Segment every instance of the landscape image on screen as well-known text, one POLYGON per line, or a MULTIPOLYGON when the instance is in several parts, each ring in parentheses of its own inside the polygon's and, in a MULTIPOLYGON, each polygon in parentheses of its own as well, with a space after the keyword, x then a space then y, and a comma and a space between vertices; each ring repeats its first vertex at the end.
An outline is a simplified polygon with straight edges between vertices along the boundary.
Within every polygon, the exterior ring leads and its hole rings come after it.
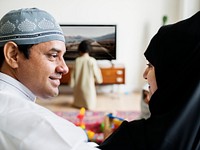
POLYGON ((65 61, 66 60, 75 60, 75 58, 79 56, 79 52, 77 50, 79 45, 81 41, 87 39, 92 41, 91 46, 92 44, 92 51, 88 54, 98 60, 112 60, 116 59, 116 25, 61 25, 62 30, 63 30, 66 42, 66 52, 64 56, 65 61))

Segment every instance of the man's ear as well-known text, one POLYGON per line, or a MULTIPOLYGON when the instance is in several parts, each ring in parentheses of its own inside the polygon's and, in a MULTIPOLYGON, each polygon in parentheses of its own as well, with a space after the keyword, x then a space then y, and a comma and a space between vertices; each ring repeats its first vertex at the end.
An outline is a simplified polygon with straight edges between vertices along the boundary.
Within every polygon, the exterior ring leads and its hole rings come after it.
POLYGON ((5 61, 9 66, 13 68, 17 68, 18 66, 17 60, 18 58, 19 52, 17 44, 13 42, 7 42, 4 46, 4 51, 5 61))

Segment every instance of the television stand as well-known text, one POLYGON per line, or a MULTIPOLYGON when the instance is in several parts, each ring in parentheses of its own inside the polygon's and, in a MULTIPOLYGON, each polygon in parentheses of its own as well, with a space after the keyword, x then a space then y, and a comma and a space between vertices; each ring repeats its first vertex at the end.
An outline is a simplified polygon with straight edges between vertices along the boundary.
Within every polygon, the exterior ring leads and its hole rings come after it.
MULTIPOLYGON (((116 65, 114 64, 110 67, 101 67, 100 65, 100 67, 102 74, 103 79, 103 83, 99 84, 101 85, 118 84, 125 84, 125 68, 124 66, 120 64, 116 65)), ((64 74, 61 80, 61 85, 67 85, 69 84, 71 71, 74 68, 70 67, 69 66, 69 71, 65 76, 64 74)))

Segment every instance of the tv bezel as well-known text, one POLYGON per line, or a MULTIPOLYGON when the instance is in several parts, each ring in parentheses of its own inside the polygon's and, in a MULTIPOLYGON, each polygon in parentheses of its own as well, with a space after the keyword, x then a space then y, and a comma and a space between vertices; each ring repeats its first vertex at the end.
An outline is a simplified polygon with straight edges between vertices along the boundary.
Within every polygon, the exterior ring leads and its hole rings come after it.
MULTIPOLYGON (((106 32, 105 28, 106 29, 112 28, 112 29, 114 36, 114 40, 113 53, 109 53, 111 57, 107 56, 103 56, 99 57, 99 56, 94 54, 90 56, 92 56, 97 60, 115 60, 118 58, 116 57, 117 51, 117 25, 115 24, 102 24, 104 25, 98 24, 60 24, 60 26, 63 31, 65 37, 69 36, 71 37, 76 36, 77 38, 78 43, 79 43, 84 39, 89 39, 93 38, 93 39, 98 37, 97 35, 97 31, 95 34, 96 29, 97 30, 101 30, 103 32, 101 33, 101 31, 99 35, 99 31, 98 32, 99 36, 102 35, 101 36, 105 35, 110 33, 103 33, 104 32, 106 32), (104 28, 105 31, 103 31, 104 28), (79 38, 81 39, 78 39, 79 38)), ((67 49, 65 54, 64 57, 65 61, 71 61, 75 60, 76 57, 78 57, 78 51, 70 51, 67 49)), ((68 43, 66 39, 66 48, 68 43)), ((111 49, 110 51, 112 51, 111 49)))

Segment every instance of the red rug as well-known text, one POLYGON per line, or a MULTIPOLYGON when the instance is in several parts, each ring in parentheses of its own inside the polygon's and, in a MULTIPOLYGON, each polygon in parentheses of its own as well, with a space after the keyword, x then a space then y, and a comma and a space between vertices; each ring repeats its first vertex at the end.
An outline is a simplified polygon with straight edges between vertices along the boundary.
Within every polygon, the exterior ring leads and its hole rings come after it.
MULTIPOLYGON (((96 136, 95 138, 95 142, 100 143, 104 138, 103 132, 104 128, 103 124, 104 122, 105 116, 109 114, 109 113, 101 111, 86 111, 84 116, 83 118, 83 122, 86 130, 88 130, 94 132, 96 136)), ((123 120, 125 120, 129 121, 134 120, 138 118, 140 114, 140 112, 134 111, 117 111, 114 113, 112 113, 112 115, 123 120)), ((78 118, 79 112, 80 111, 74 111, 70 112, 55 112, 57 115, 62 117, 67 120, 68 120, 76 125, 80 123, 80 119, 78 118)))
MULTIPOLYGON (((103 121, 105 116, 110 113, 100 111, 86 111, 85 114, 84 119, 83 119, 85 123, 90 123, 101 122, 103 121)), ((140 112, 134 111, 116 111, 116 112, 112 114, 115 116, 121 118, 128 121, 134 120, 138 118, 140 114, 140 112)), ((71 112, 55 112, 57 115, 62 117, 76 124, 79 119, 77 117, 79 113, 79 111, 73 111, 71 112)))
MULTIPOLYGON (((84 124, 87 126, 98 124, 101 124, 104 120, 105 116, 109 113, 101 111, 100 111, 86 111, 83 119, 84 124)), ((116 112, 112 114, 115 116, 121 118, 128 121, 134 120, 138 118, 140 114, 140 112, 134 111, 116 111, 116 112)), ((74 123, 75 124, 79 123, 79 120, 77 116, 78 116, 79 112, 80 111, 74 111, 70 112, 55 112, 57 115, 62 117, 74 123)))

